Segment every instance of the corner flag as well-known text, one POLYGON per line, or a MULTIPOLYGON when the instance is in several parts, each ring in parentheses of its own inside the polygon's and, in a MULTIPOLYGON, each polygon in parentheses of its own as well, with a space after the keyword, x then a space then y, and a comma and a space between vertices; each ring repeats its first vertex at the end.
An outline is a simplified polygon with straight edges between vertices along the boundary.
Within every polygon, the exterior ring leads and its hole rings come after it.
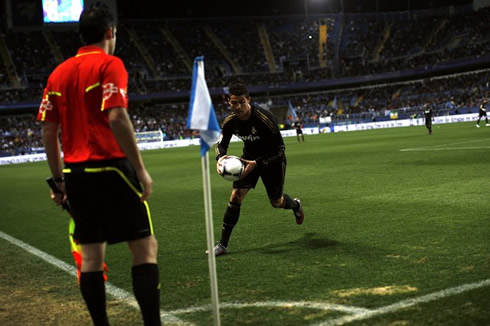
POLYGON ((212 103, 211 99, 204 75, 204 67, 203 56, 195 58, 194 63, 192 85, 190 97, 189 112, 186 128, 200 130, 201 155, 205 214, 207 239, 209 274, 210 272, 210 283, 212 302, 214 326, 220 326, 219 301, 217 284, 216 265, 214 251, 214 234, 211 192, 208 151, 212 145, 216 142, 220 134, 220 129, 212 103))
POLYGON ((192 84, 188 118, 186 128, 200 130, 201 158, 218 139, 220 133, 220 129, 205 79, 204 74, 204 67, 203 56, 195 58, 194 63, 192 84))

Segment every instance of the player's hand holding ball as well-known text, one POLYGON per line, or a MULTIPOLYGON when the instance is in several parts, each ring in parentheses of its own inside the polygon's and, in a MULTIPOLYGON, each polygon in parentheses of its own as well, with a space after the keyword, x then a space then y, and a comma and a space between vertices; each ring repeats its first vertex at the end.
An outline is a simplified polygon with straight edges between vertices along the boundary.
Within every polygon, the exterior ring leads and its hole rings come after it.
POLYGON ((251 171, 257 166, 257 162, 255 160, 251 161, 247 160, 241 158, 240 160, 244 163, 245 167, 241 175, 241 178, 243 178, 251 171))
POLYGON ((220 175, 224 174, 223 173, 223 163, 225 159, 227 156, 228 155, 223 155, 225 156, 220 157, 217 162, 217 168, 216 166, 217 172, 220 175))

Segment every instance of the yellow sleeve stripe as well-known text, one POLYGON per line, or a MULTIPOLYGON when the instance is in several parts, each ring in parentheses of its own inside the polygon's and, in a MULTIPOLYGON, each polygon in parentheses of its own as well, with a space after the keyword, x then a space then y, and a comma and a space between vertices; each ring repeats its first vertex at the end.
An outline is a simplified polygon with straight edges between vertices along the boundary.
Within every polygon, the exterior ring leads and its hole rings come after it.
POLYGON ((100 86, 100 82, 96 82, 95 84, 89 86, 85 89, 85 93, 86 93, 99 86, 100 86))
MULTIPOLYGON (((45 100, 47 101, 49 100, 49 96, 51 95, 60 96, 60 97, 62 96, 61 92, 53 91, 48 91, 47 93, 46 91, 45 100)), ((42 112, 41 121, 45 121, 46 115, 46 110, 43 110, 42 112)))
MULTIPOLYGON (((116 172, 125 182, 137 195, 138 197, 142 197, 142 193, 137 190, 134 186, 127 178, 123 173, 122 171, 117 168, 113 167, 102 167, 100 168, 86 168, 85 167, 84 172, 88 173, 92 173, 109 172, 109 171, 116 172)), ((148 216, 151 233, 152 234, 154 234, 153 226, 151 218, 151 215, 148 203, 145 199, 144 203, 147 213, 148 216)), ((63 169, 63 173, 71 173, 71 169, 63 169)))
POLYGON ((93 52, 88 52, 77 54, 76 57, 78 57, 91 54, 99 54, 103 52, 99 51, 91 51, 93 52))
POLYGON ((275 127, 273 122, 264 114, 258 111, 256 111, 259 118, 259 119, 263 120, 265 124, 269 127, 270 130, 274 132, 275 131, 275 127))
POLYGON ((227 117, 225 119, 222 124, 223 126, 229 121, 235 117, 235 114, 233 113, 231 114, 227 117))

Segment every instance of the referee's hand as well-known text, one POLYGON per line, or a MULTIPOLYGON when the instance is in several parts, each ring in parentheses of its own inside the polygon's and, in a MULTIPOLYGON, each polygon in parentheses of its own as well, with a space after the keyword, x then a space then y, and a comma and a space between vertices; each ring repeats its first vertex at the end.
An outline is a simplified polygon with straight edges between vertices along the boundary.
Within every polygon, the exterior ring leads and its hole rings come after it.
POLYGON ((144 169, 138 170, 136 171, 138 179, 143 186, 143 192, 141 198, 142 203, 146 200, 148 200, 152 193, 152 186, 153 182, 151 177, 147 171, 147 170, 143 168, 144 169))

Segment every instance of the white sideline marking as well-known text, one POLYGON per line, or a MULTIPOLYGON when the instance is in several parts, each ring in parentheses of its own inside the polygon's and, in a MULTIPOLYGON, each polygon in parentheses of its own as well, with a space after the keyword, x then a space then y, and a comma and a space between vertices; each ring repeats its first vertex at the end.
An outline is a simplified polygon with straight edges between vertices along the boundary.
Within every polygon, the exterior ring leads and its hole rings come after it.
POLYGON ((482 147, 460 147, 436 148, 414 148, 402 149, 399 151, 404 152, 423 151, 440 151, 459 150, 465 150, 484 149, 489 149, 490 147, 490 146, 484 146, 482 147))
POLYGON ((317 326, 325 326, 342 325, 354 321, 367 319, 372 317, 397 311, 421 303, 425 303, 468 291, 490 285, 490 278, 479 282, 463 285, 439 291, 426 295, 414 298, 403 300, 397 303, 372 310, 348 316, 345 316, 337 319, 329 320, 323 323, 315 324, 317 326))
MULTIPOLYGON (((77 273, 75 267, 62 261, 57 258, 46 253, 32 246, 1 231, 0 232, 0 237, 9 242, 25 250, 33 255, 38 257, 50 264, 76 277, 77 273)), ((137 302, 133 295, 126 291, 115 286, 108 282, 106 282, 106 292, 112 296, 120 300, 130 306, 139 309, 137 302)), ((184 322, 176 317, 161 310, 160 313, 164 323, 184 324, 184 322)))
POLYGON ((490 146, 477 146, 455 147, 450 147, 454 145, 465 144, 476 142, 489 141, 490 139, 480 139, 478 140, 471 140, 467 141, 444 144, 430 146, 418 147, 412 148, 400 149, 401 152, 418 151, 434 151, 457 150, 464 150, 485 149, 489 149, 490 147, 490 146), (444 146, 450 146, 448 147, 442 147, 444 146))

